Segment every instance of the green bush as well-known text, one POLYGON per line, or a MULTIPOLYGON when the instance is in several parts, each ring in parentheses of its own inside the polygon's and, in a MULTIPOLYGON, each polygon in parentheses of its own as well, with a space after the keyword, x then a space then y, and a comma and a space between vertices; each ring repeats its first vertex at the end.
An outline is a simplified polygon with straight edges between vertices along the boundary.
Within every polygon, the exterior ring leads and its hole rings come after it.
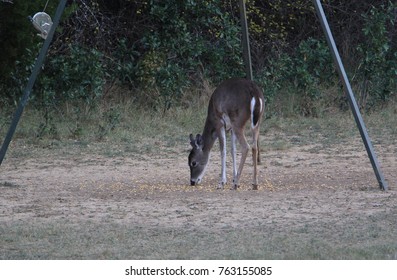
POLYGON ((384 102, 397 93, 397 46, 395 42, 393 44, 393 35, 390 31, 395 26, 395 17, 394 12, 397 8, 396 4, 389 3, 388 7, 383 6, 379 7, 372 7, 367 14, 363 14, 365 24, 362 30, 365 40, 357 48, 360 58, 360 62, 357 68, 357 73, 354 80, 359 84, 359 100, 361 107, 365 108, 370 107, 380 101, 384 102))
MULTIPOLYGON (((77 46, 70 46, 68 52, 61 54, 49 54, 41 71, 37 79, 34 87, 30 95, 30 101, 43 115, 43 121, 39 126, 37 136, 41 136, 49 133, 55 137, 57 134, 55 125, 53 122, 53 112, 66 102, 78 104, 84 103, 87 107, 88 111, 97 105, 103 92, 103 86, 105 82, 105 72, 103 68, 103 59, 102 54, 95 49, 87 49, 77 46)), ((34 66, 35 61, 35 57, 39 51, 41 43, 26 50, 26 52, 16 64, 15 70, 10 75, 8 94, 16 103, 23 92, 34 66)), ((76 106, 76 110, 79 110, 80 106, 76 106)))
MULTIPOLYGON (((291 94, 291 92, 300 98, 295 99, 296 104, 292 104, 296 113, 306 115, 316 115, 316 100, 321 99, 323 95, 321 89, 326 85, 331 86, 336 81, 336 76, 331 55, 327 45, 323 40, 318 40, 310 37, 309 39, 300 43, 294 54, 290 55, 284 53, 275 58, 272 55, 266 66, 257 79, 264 88, 266 98, 271 102, 280 94, 291 94)), ((283 102, 293 102, 286 97, 283 102)))
POLYGON ((158 30, 149 30, 144 33, 141 42, 145 54, 141 56, 136 66, 136 82, 147 91, 157 91, 160 101, 155 107, 160 107, 165 110, 178 103, 185 88, 196 84, 199 73, 207 77, 214 77, 213 82, 217 83, 231 76, 240 76, 243 72, 239 22, 227 11, 222 8, 220 1, 210 0, 200 3, 194 1, 179 1, 175 2, 165 1, 152 1, 145 7, 156 25, 162 28, 158 30))
POLYGON ((82 101, 88 104, 94 105, 103 92, 103 86, 105 81, 104 70, 102 64, 102 54, 95 49, 87 49, 77 46, 71 46, 68 53, 50 56, 39 78, 35 87, 34 96, 35 101, 42 103, 45 107, 58 104, 67 101, 82 101))
POLYGON ((309 39, 300 43, 297 49, 293 65, 293 69, 290 74, 292 74, 294 80, 294 84, 298 89, 311 98, 320 98, 319 88, 320 84, 327 84, 335 79, 335 73, 332 58, 328 47, 325 41, 309 38, 309 39))
MULTIPOLYGON (((202 88, 203 81, 216 85, 223 80, 233 76, 244 76, 238 3, 223 0, 187 1, 154 0, 142 1, 83 1, 74 1, 66 10, 32 94, 32 99, 38 107, 50 111, 65 102, 82 102, 86 109, 94 107, 101 98, 106 84, 106 97, 122 91, 125 97, 144 106, 160 111, 184 104, 191 88, 202 88)), ((263 87, 268 103, 283 99, 297 114, 316 115, 316 107, 324 98, 323 89, 331 88, 333 92, 338 92, 337 80, 332 60, 320 27, 315 21, 313 6, 303 1, 247 1, 247 8, 255 79, 263 87)), ((370 1, 335 1, 324 7, 351 81, 362 107, 366 108, 383 103, 395 98, 397 84, 397 51, 395 21, 396 4, 387 0, 370 1)), ((0 2, 0 7, 10 15, 0 21, 0 42, 4 48, 0 58, 1 63, 0 90, 3 104, 17 103, 26 84, 41 45, 26 17, 36 11, 39 4, 23 4, 15 0, 13 4, 0 2), (9 26, 15 27, 15 37, 9 34, 9 26)), ((51 15, 56 3, 47 9, 51 15)))

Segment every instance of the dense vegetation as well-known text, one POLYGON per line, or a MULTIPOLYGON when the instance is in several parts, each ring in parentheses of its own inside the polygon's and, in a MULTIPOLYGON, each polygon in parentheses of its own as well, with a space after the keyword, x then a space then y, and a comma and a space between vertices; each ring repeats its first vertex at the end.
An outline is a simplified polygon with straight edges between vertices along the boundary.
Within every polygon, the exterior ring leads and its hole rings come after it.
MULTIPOLYGON (((105 99, 113 99, 117 93, 141 106, 164 112, 172 107, 189 105, 185 100, 192 97, 191 89, 201 89, 204 83, 216 84, 229 76, 245 76, 242 56, 238 0, 179 0, 175 1, 155 0, 136 1, 128 0, 76 0, 69 1, 42 71, 36 84, 30 101, 45 112, 47 122, 52 111, 57 111, 66 104, 85 104, 89 110, 105 99)), ((342 108, 346 106, 323 34, 315 13, 313 4, 309 1, 277 0, 267 1, 247 0, 247 8, 255 79, 263 88, 269 103, 274 105, 268 114, 292 113, 315 116, 328 107, 342 108)), ((385 0, 346 1, 338 0, 322 1, 341 54, 361 107, 367 110, 395 99, 397 84, 397 33, 395 26, 397 7, 395 1, 385 0)), ((0 107, 5 108, 18 102, 43 40, 38 36, 26 17, 46 8, 46 12, 53 16, 59 1, 52 0, 31 1, 1 0, 0 5, 1 16, 0 21, 0 107)), ((194 94, 200 94, 200 90, 195 90, 194 94)))

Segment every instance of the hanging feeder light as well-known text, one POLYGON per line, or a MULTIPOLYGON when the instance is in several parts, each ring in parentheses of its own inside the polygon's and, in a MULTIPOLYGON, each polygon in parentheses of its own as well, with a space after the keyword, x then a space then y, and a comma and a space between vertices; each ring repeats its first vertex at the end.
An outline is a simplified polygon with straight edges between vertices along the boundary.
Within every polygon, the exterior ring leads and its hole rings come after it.
POLYGON ((43 12, 37 12, 33 17, 29 17, 29 20, 32 22, 33 26, 41 33, 37 34, 37 35, 44 39, 46 39, 49 32, 51 28, 53 23, 51 18, 47 13, 43 12))

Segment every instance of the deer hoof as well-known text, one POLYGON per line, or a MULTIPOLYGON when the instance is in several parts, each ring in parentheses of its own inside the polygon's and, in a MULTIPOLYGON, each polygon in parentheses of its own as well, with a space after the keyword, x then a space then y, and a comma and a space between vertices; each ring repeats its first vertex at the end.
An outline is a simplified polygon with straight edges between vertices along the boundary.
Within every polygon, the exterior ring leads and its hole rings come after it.
POLYGON ((255 190, 258 190, 258 185, 257 184, 253 184, 253 188, 251 189, 255 190))

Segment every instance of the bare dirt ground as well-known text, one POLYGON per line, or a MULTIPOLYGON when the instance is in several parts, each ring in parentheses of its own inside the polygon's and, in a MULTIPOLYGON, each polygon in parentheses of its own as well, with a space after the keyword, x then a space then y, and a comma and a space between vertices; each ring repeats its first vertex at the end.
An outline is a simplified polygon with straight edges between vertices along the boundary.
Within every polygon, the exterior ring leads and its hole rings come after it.
MULTIPOLYGON (((110 143, 86 146, 71 143, 66 147, 43 147, 24 144, 17 140, 13 142, 0 171, 0 259, 7 259, 114 259, 164 258, 207 259, 220 258, 327 259, 331 258, 397 259, 397 196, 396 187, 397 177, 396 148, 392 143, 375 145, 382 168, 390 189, 381 192, 362 143, 357 138, 349 145, 294 144, 296 139, 284 139, 289 145, 276 149, 265 148, 271 139, 261 138, 262 162, 260 166, 260 186, 258 191, 251 191, 251 158, 247 158, 239 190, 216 190, 220 169, 218 147, 214 147, 207 173, 201 186, 189 187, 189 173, 187 164, 188 144, 175 147, 172 152, 144 154, 108 155, 102 149, 119 149, 110 143)), ((228 153, 228 177, 230 182, 230 157, 228 153)))

